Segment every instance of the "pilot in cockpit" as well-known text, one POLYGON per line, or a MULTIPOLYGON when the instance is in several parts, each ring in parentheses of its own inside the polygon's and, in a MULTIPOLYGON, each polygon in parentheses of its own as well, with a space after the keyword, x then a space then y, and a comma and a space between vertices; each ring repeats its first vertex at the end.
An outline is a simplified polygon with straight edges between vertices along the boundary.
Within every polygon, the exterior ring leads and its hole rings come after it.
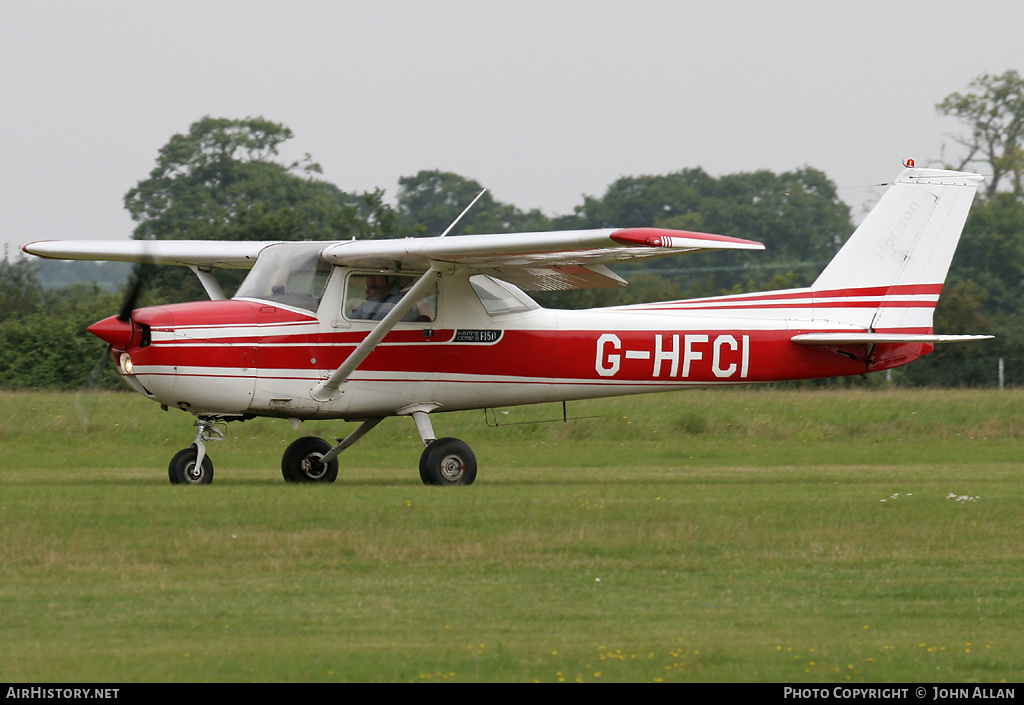
POLYGON ((371 275, 366 278, 365 286, 366 300, 348 315, 352 319, 382 320, 392 308, 402 299, 403 295, 400 284, 385 275, 371 275))

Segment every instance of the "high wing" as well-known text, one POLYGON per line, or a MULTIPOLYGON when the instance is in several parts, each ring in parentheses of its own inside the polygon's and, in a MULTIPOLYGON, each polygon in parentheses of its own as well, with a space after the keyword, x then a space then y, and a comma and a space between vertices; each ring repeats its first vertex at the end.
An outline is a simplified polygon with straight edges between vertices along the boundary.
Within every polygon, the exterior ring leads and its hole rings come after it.
MULTIPOLYGON (((608 229, 375 240, 325 242, 321 258, 328 263, 353 267, 420 272, 443 265, 472 268, 510 282, 525 290, 556 290, 623 286, 627 283, 604 265, 690 252, 728 249, 763 250, 762 243, 719 235, 653 228, 608 229)), ((38 241, 25 246, 24 252, 46 258, 84 260, 142 262, 188 266, 197 272, 220 268, 251 268, 263 248, 283 241, 127 240, 38 241)))
POLYGON ((611 229, 504 234, 472 235, 379 241, 354 241, 332 244, 320 256, 329 263, 346 266, 421 271, 442 264, 472 268, 510 282, 525 290, 557 290, 622 286, 627 283, 603 265, 697 251, 728 249, 760 250, 765 248, 758 242, 711 234, 653 228, 611 229))

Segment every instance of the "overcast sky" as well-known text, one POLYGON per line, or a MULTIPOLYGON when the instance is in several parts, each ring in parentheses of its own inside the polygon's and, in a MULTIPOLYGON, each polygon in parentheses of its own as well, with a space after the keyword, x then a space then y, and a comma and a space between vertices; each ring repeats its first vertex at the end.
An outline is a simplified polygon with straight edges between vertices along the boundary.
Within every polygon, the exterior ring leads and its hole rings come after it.
POLYGON ((15 247, 37 239, 128 238, 133 225, 121 202, 126 191, 150 173, 161 145, 205 115, 232 118, 263 116, 293 129, 286 156, 310 155, 324 167, 324 178, 349 192, 383 188, 393 197, 399 178, 426 169, 449 170, 479 181, 499 200, 552 215, 570 213, 585 195, 600 196, 617 177, 666 173, 698 165, 715 176, 765 168, 780 172, 809 165, 827 173, 856 214, 873 195, 872 185, 895 177, 903 159, 938 160, 959 124, 936 113, 935 104, 980 74, 1024 69, 1024 3, 1019 0, 857 0, 686 1, 536 0, 218 1, 0 0, 0 241, 15 247))

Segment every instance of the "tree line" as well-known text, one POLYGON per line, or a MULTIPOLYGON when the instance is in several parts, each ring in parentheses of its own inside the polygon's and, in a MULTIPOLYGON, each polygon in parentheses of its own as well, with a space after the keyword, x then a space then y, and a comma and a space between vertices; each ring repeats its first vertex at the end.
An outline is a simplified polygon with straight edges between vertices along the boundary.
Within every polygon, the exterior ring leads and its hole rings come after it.
MULTIPOLYGON (((586 196, 571 214, 551 215, 500 201, 487 191, 449 235, 615 227, 663 227, 731 235, 765 243, 764 252, 724 252, 697 258, 673 257, 617 269, 631 287, 538 294, 542 305, 579 308, 809 285, 854 229, 849 207, 838 198, 835 185, 824 172, 808 167, 779 174, 766 170, 713 177, 697 166, 666 174, 623 177, 610 184, 602 196, 586 196)), ((340 240, 427 236, 441 234, 485 187, 471 177, 430 169, 400 179, 393 205, 382 189, 348 194, 322 178, 322 169, 310 155, 292 162, 282 161, 279 147, 294 136, 288 127, 262 118, 235 119, 204 117, 161 147, 151 174, 127 191, 123 201, 135 224, 135 239, 340 240)), ((997 360, 1003 358, 1009 384, 1024 384, 1024 178, 1024 80, 1013 70, 1000 75, 979 75, 963 93, 952 93, 936 105, 938 112, 956 118, 966 130, 954 138, 960 159, 936 165, 983 172, 988 182, 974 204, 936 312, 937 333, 993 333, 997 340, 979 344, 939 346, 935 353, 897 372, 899 385, 995 385, 997 360)), ((88 379, 104 387, 119 384, 109 365, 95 369, 103 344, 84 331, 87 325, 118 311, 120 296, 109 283, 115 269, 103 268, 107 286, 96 283, 99 264, 42 262, 4 253, 0 268, 0 388, 74 389, 88 379), (54 289, 52 281, 84 280, 54 289)), ((206 298, 196 279, 186 268, 161 267, 151 270, 141 305, 206 298)), ((224 290, 232 292, 245 272, 218 272, 224 290)))

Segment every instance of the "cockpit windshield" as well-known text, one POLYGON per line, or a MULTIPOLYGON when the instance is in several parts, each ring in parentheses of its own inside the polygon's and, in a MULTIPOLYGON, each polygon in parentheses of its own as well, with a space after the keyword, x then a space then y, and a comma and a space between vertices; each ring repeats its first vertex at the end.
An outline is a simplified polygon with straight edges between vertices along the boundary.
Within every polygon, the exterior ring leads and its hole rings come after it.
POLYGON ((262 250, 255 264, 236 292, 235 298, 249 298, 263 300, 316 312, 332 267, 318 257, 325 243, 282 243, 269 246, 262 250))

